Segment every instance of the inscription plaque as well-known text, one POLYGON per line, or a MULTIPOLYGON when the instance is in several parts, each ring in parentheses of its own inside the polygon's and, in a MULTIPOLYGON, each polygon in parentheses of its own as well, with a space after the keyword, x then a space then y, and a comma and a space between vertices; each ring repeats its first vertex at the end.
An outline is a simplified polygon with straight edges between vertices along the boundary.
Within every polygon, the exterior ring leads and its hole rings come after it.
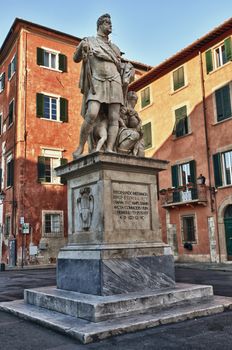
POLYGON ((113 217, 113 221, 115 229, 151 229, 151 222, 150 213, 151 209, 149 187, 145 185, 113 182, 112 185, 112 197, 113 217))

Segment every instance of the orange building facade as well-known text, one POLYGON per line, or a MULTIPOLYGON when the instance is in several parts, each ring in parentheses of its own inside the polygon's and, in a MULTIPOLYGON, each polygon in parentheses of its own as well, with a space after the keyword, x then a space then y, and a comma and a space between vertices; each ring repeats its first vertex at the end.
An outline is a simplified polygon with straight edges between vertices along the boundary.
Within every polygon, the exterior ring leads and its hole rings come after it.
MULTIPOLYGON (((82 98, 78 86, 81 64, 73 63, 73 53, 81 39, 70 35, 20 19, 16 19, 13 24, 0 50, 0 168, 1 175, 0 228, 0 261, 11 266, 23 264, 47 264, 55 262, 59 250, 65 243, 67 236, 67 219, 66 186, 56 175, 54 169, 58 166, 72 160, 72 154, 78 143, 79 132, 82 119, 80 114, 82 98)), ((140 76, 151 67, 135 62, 136 76, 140 76)))
POLYGON ((172 247, 177 261, 197 261, 226 262, 232 260, 232 62, 232 18, 206 35, 153 69, 131 85, 131 89, 138 91, 140 104, 138 110, 143 123, 145 137, 146 155, 168 160, 169 164, 168 170, 160 173, 159 182, 159 207, 163 237, 172 247))

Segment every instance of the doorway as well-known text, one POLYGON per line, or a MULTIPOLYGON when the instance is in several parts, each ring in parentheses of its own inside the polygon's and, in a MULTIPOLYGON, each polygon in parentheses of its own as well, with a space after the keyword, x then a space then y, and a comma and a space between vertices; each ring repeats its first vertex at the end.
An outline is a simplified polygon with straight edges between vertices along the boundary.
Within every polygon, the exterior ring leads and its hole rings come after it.
POLYGON ((225 233, 226 242, 227 252, 227 258, 228 260, 232 260, 232 204, 231 204, 229 205, 228 205, 225 211, 224 217, 225 233))

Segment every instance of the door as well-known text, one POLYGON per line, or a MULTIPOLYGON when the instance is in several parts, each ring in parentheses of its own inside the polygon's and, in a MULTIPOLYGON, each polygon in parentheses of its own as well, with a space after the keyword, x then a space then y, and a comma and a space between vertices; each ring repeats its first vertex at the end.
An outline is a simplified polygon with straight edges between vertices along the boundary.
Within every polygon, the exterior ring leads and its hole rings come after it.
POLYGON ((232 204, 231 204, 226 207, 226 208, 224 216, 225 234, 227 250, 227 256, 228 260, 232 260, 232 204))
POLYGON ((227 250, 228 260, 232 260, 232 217, 226 217, 228 218, 224 218, 225 229, 226 241, 227 250))

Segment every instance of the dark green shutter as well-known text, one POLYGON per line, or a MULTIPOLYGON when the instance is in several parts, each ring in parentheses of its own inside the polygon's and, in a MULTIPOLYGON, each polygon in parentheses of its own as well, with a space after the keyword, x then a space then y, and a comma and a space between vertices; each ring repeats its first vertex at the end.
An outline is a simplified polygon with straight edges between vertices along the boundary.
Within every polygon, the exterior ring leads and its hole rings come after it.
POLYGON ((7 163, 7 187, 13 186, 14 172, 14 162, 12 158, 11 161, 7 163))
MULTIPOLYGON (((65 158, 61 158, 61 166, 64 165, 66 165, 68 162, 69 161, 65 158)), ((67 180, 65 178, 61 177, 61 182, 62 184, 66 184, 67 182, 67 180)))
MULTIPOLYGON (((179 166, 177 165, 175 165, 171 167, 172 181, 172 187, 175 187, 175 189, 178 189, 179 185, 179 166)), ((173 202, 179 202, 180 200, 180 193, 177 191, 176 190, 173 194, 173 202)))
POLYGON ((8 66, 8 80, 10 80, 11 76, 11 62, 8 66))
POLYGON ((184 67, 180 67, 180 68, 173 72, 173 85, 174 83, 173 87, 174 91, 180 88, 185 85, 184 76, 184 67))
POLYGON ((10 163, 10 186, 13 186, 14 182, 14 159, 12 159, 10 163))
POLYGON ((217 187, 222 186, 222 177, 221 160, 221 154, 219 153, 215 154, 214 153, 213 158, 214 171, 215 185, 217 187))
POLYGON ((141 107, 143 108, 150 104, 150 88, 148 87, 146 88, 145 89, 141 91, 141 107))
POLYGON ((0 167, 0 190, 2 190, 2 170, 0 167))
POLYGON ((44 65, 44 50, 41 48, 37 47, 37 64, 40 65, 44 65))
POLYGON ((9 106, 9 110, 8 121, 8 125, 11 125, 13 122, 14 106, 14 101, 12 101, 9 106))
POLYGON ((39 156, 38 159, 37 167, 38 171, 38 181, 41 182, 45 182, 45 157, 43 156, 39 156))
POLYGON ((148 123, 142 126, 143 133, 144 145, 145 149, 152 147, 152 137, 151 122, 148 123))
POLYGON ((59 70, 64 71, 62 72, 67 72, 67 56, 63 55, 64 54, 59 54, 59 70))
POLYGON ((60 120, 64 122, 68 122, 68 100, 64 98, 60 98, 60 120))
POLYGON ((212 51, 211 49, 207 51, 206 50, 205 56, 206 60, 206 64, 207 74, 213 70, 213 64, 212 55, 212 51))
POLYGON ((225 48, 226 60, 228 61, 232 60, 232 48, 231 41, 231 37, 230 37, 226 39, 225 38, 224 44, 225 48))
POLYGON ((40 118, 44 116, 44 95, 40 93, 37 93, 36 96, 36 116, 40 118))
MULTIPOLYGON (((185 118, 187 118, 187 108, 188 107, 184 106, 180 108, 179 107, 176 111, 175 109, 175 116, 176 120, 173 133, 175 133, 177 138, 178 137, 182 136, 189 130, 185 130, 185 118)), ((187 121, 186 122, 187 124, 187 121)))
POLYGON ((230 93, 230 89, 229 85, 227 85, 215 91, 216 102, 217 116, 217 121, 220 121, 225 119, 231 117, 231 106, 230 93))
POLYGON ((17 59, 16 55, 15 55, 12 62, 13 68, 13 72, 15 72, 17 67, 17 59))
POLYGON ((4 90, 5 86, 5 72, 3 72, 2 77, 2 90, 4 90))
MULTIPOLYGON (((197 161, 193 160, 189 162, 190 170, 190 182, 194 184, 196 184, 196 162, 197 161)), ((192 196, 192 200, 197 199, 198 195, 197 193, 197 189, 196 188, 192 188, 191 190, 192 196)))

